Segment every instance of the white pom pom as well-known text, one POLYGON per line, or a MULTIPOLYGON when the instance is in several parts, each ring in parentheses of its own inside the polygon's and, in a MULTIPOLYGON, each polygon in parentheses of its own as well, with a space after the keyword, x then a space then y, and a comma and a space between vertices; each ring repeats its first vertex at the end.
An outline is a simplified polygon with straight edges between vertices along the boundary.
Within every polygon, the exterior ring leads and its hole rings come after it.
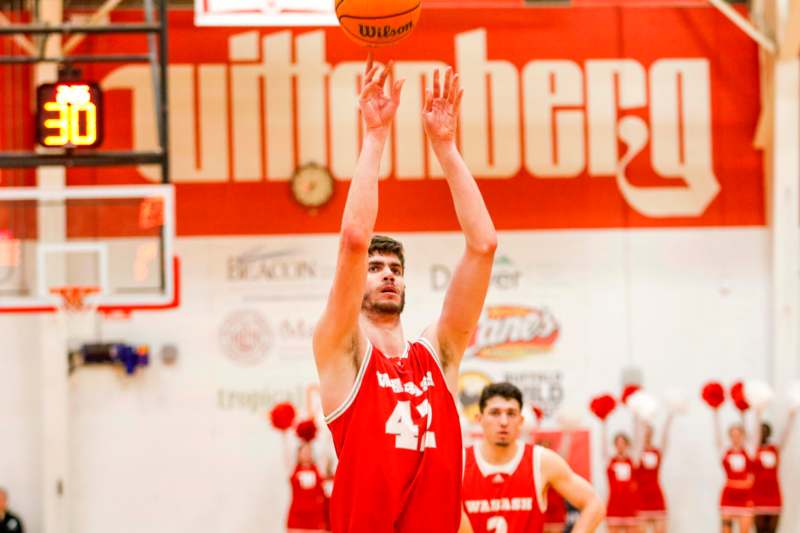
POLYGON ((790 385, 787 395, 789 402, 789 408, 793 410, 800 408, 800 382, 795 382, 790 385))
POLYGON ((556 418, 561 429, 566 430, 574 430, 581 427, 582 414, 582 410, 575 408, 572 406, 562 406, 557 413, 556 418))
POLYGON ((744 383, 743 391, 744 397, 754 410, 760 411, 767 407, 774 397, 774 393, 771 387, 765 382, 758 380, 749 380, 744 383))
POLYGON ((628 405, 630 408, 638 417, 647 422, 653 422, 658 411, 659 405, 656 398, 644 391, 639 390, 628 398, 628 405))
POLYGON ((675 389, 669 389, 664 395, 664 401, 669 412, 676 413, 686 413, 689 408, 689 402, 686 396, 682 391, 675 389))

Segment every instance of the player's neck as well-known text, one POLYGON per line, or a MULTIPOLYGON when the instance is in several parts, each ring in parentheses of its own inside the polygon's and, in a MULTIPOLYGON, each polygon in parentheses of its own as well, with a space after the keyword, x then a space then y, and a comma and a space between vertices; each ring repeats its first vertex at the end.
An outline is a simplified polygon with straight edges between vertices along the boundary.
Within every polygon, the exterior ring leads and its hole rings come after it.
POLYGON ((483 459, 488 463, 494 465, 499 465, 507 463, 514 458, 520 445, 517 441, 514 441, 507 446, 498 446, 488 441, 484 440, 480 444, 480 452, 483 459))
POLYGON ((373 320, 372 316, 368 315, 362 314, 361 324, 364 331, 371 344, 377 348, 380 352, 389 357, 402 355, 405 351, 405 339, 401 323, 398 315, 392 320, 373 320))

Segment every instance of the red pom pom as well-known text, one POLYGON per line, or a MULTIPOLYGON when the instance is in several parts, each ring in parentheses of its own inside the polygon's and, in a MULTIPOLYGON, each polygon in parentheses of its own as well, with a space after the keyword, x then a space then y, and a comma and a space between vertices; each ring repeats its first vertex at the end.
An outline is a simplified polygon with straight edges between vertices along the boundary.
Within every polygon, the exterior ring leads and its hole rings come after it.
POLYGON ((590 406, 591 411, 601 420, 605 420, 616 407, 616 400, 610 394, 605 394, 596 397, 591 401, 590 406))
POLYGON ((296 414, 294 406, 289 402, 283 402, 274 405, 269 414, 270 421, 273 427, 279 430, 284 431, 290 428, 294 421, 296 414))
POLYGON ((744 387, 742 382, 738 381, 731 387, 730 394, 731 398, 735 404, 736 408, 743 412, 748 410, 750 406, 744 394, 744 387))
POLYGON ((298 423, 296 430, 297 437, 306 442, 311 442, 315 438, 317 431, 317 427, 313 419, 307 419, 298 423))
POLYGON ((622 403, 627 404, 627 399, 635 393, 641 390, 641 388, 639 385, 629 384, 624 387, 623 392, 621 398, 622 403))
POLYGON ((717 409, 725 402, 725 391, 722 385, 718 382, 709 382, 702 388, 702 398, 712 409, 717 409))
POLYGON ((533 406, 532 404, 532 410, 534 415, 538 422, 542 420, 544 416, 544 412, 540 406, 534 404, 533 406))

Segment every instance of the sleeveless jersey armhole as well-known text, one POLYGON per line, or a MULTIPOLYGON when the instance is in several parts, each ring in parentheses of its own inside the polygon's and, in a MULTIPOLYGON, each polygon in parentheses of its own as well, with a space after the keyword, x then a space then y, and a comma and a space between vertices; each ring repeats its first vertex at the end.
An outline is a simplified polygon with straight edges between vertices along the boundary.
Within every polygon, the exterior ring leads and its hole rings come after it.
POLYGON ((446 378, 441 361, 438 354, 428 339, 421 336, 414 340, 423 345, 430 354, 440 371, 446 382, 446 378))
POLYGON ((544 485, 541 466, 542 456, 542 450, 540 446, 534 444, 532 454, 532 463, 534 482, 536 493, 536 499, 540 512, 544 513, 547 509, 548 503, 544 485))
POLYGON ((370 361, 372 353, 372 345, 367 339, 367 348, 353 386, 348 396, 343 403, 328 415, 324 419, 327 425, 331 423, 338 418, 348 409, 355 399, 360 389, 361 384, 363 380, 366 369, 370 361))

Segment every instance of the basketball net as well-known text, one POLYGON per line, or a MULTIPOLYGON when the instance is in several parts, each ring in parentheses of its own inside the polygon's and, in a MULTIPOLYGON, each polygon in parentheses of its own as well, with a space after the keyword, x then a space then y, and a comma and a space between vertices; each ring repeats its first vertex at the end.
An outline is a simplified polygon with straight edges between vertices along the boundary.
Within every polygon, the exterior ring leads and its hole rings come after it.
POLYGON ((100 287, 94 286, 67 285, 50 288, 50 293, 59 298, 59 303, 56 307, 56 315, 61 327, 65 332, 69 350, 78 349, 83 342, 97 340, 97 331, 96 316, 100 298, 95 298, 101 291, 100 287))

